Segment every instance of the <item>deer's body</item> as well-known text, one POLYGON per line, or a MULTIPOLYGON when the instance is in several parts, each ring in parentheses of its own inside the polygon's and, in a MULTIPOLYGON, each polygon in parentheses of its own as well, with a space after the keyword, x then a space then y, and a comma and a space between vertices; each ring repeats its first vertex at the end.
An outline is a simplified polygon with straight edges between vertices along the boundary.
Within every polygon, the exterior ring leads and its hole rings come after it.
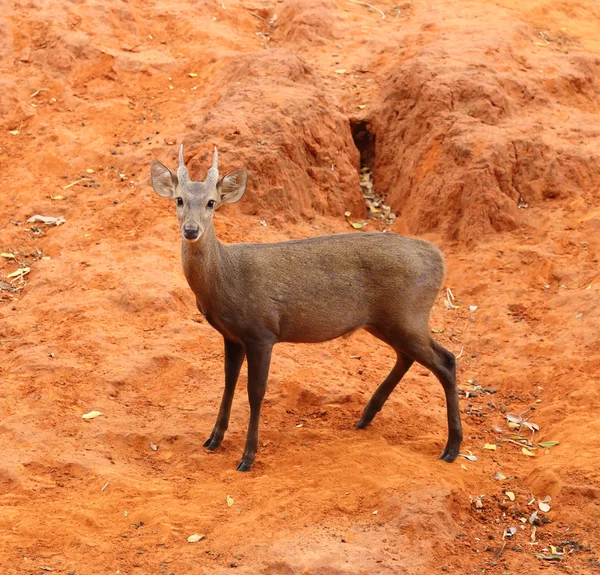
POLYGON ((388 233, 360 233, 333 235, 268 244, 243 244, 224 245, 217 241, 212 229, 206 231, 200 241, 192 244, 183 240, 182 255, 185 276, 196 297, 199 308, 209 321, 224 337, 240 343, 249 338, 269 338, 276 342, 314 343, 330 340, 362 327, 372 327, 384 332, 391 325, 405 325, 407 333, 427 325, 431 308, 444 278, 444 266, 442 253, 432 243, 388 233), (390 306, 390 302, 398 302, 397 306, 390 306))
POLYGON ((220 444, 228 425, 233 396, 244 357, 248 359, 248 393, 251 412, 245 451, 237 470, 250 471, 257 451, 260 410, 265 391, 273 345, 279 342, 313 343, 331 340, 362 327, 393 347, 397 355, 396 365, 371 398, 357 427, 367 427, 415 360, 430 369, 442 383, 446 395, 449 435, 442 459, 449 462, 456 460, 462 439, 454 356, 430 337, 429 317, 444 278, 444 261, 441 253, 432 243, 388 233, 352 233, 267 244, 245 244, 223 245, 215 237, 212 216, 218 204, 239 201, 245 190, 247 176, 244 170, 236 170, 218 181, 217 153, 205 182, 190 182, 181 149, 177 176, 157 161, 152 163, 152 183, 159 196, 176 198, 182 236, 182 259, 185 276, 196 297, 197 305, 209 323, 223 335, 225 350, 225 388, 216 424, 204 446, 215 450, 220 444))

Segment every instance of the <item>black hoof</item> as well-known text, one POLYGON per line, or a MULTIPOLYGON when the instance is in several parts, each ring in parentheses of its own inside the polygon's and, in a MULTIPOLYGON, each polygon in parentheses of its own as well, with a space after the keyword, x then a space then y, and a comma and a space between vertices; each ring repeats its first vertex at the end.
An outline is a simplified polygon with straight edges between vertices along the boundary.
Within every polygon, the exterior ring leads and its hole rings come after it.
POLYGON ((446 447, 446 448, 442 453, 439 458, 439 459, 444 461, 448 463, 450 463, 454 462, 457 458, 459 454, 459 451, 446 447))
POLYGON ((369 422, 368 422, 363 419, 361 419, 356 423, 356 427, 360 429, 363 429, 367 427, 371 423, 369 422))
POLYGON ((246 472, 251 471, 253 464, 254 463, 247 463, 242 460, 238 465, 236 469, 237 471, 246 472))
POLYGON ((207 448, 207 449, 212 451, 217 449, 220 445, 223 439, 215 438, 215 433, 211 433, 211 434, 208 439, 204 442, 203 447, 207 448))

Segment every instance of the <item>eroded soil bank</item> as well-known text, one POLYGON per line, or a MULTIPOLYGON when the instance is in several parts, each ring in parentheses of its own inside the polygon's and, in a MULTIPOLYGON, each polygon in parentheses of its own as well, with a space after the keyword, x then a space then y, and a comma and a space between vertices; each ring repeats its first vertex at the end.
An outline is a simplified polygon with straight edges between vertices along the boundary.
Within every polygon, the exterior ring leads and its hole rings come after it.
POLYGON ((3 573, 154 573, 375 574, 600 572, 599 525, 600 357, 599 351, 600 147, 600 7, 593 0, 377 2, 376 8, 337 0, 162 2, 35 2, 4 5, 0 28, 0 179, 0 280, 0 419, 0 563, 3 573), (383 229, 384 223, 366 217, 358 172, 366 166, 397 219, 387 230, 430 238, 446 252, 454 308, 441 293, 430 326, 441 343, 458 355, 465 445, 478 461, 438 462, 447 432, 442 388, 431 374, 415 365, 368 430, 354 428, 369 397, 394 363, 392 351, 365 333, 320 345, 282 345, 276 348, 263 415, 260 452, 252 474, 234 472, 244 441, 248 413, 243 370, 227 437, 217 453, 201 447, 214 423, 222 388, 222 341, 198 313, 180 268, 179 239, 172 205, 154 195, 147 179, 152 158, 173 166, 179 142, 184 141, 192 175, 203 177, 213 144, 219 147, 222 173, 244 164, 251 176, 244 200, 217 213, 216 228, 221 241, 276 241, 352 230, 348 221, 369 221, 361 231, 383 229), (540 430, 509 430, 506 413, 524 414, 540 430), (66 218, 59 227, 25 222, 35 214, 66 218), (533 441, 532 457, 523 453, 515 433, 533 441), (80 416, 94 409, 104 415, 86 422, 80 416), (539 511, 538 501, 549 496, 550 511, 539 511), (195 544, 186 541, 193 532, 207 536, 195 544))

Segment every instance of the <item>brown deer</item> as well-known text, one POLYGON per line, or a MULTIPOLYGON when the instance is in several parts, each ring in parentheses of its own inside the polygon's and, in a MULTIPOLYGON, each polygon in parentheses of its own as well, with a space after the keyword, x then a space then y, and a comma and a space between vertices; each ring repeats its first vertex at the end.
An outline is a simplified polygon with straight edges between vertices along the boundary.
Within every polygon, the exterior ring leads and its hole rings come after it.
POLYGON ((274 243, 224 245, 214 236, 213 215, 218 206, 239 201, 246 189, 247 171, 238 168, 219 180, 217 148, 204 182, 191 180, 184 162, 182 145, 179 151, 179 165, 176 174, 156 160, 151 165, 152 186, 158 195, 175 200, 182 240, 183 269, 188 283, 195 295, 198 309, 224 338, 225 388, 215 426, 204 446, 212 451, 220 446, 228 426, 233 396, 243 360, 247 356, 250 417, 244 453, 236 470, 250 471, 257 452, 260 409, 265 393, 273 345, 279 342, 313 343, 327 341, 362 328, 392 347, 398 355, 394 367, 372 396, 356 426, 362 428, 368 426, 414 361, 431 370, 443 385, 447 404, 448 440, 440 459, 453 462, 459 454, 462 434, 454 355, 431 338, 428 318, 444 279, 444 258, 439 249, 429 242, 388 233, 350 233, 274 243))

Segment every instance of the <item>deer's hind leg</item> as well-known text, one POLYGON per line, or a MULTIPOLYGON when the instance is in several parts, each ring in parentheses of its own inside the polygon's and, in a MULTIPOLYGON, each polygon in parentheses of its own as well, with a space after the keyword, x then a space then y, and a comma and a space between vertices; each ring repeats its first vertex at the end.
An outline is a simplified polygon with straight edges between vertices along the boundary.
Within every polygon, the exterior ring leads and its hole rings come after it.
POLYGON ((412 364, 414 360, 401 351, 397 350, 397 361, 389 374, 376 390, 366 406, 361 419, 356 424, 356 428, 364 428, 368 426, 376 415, 382 408, 388 398, 412 364))

